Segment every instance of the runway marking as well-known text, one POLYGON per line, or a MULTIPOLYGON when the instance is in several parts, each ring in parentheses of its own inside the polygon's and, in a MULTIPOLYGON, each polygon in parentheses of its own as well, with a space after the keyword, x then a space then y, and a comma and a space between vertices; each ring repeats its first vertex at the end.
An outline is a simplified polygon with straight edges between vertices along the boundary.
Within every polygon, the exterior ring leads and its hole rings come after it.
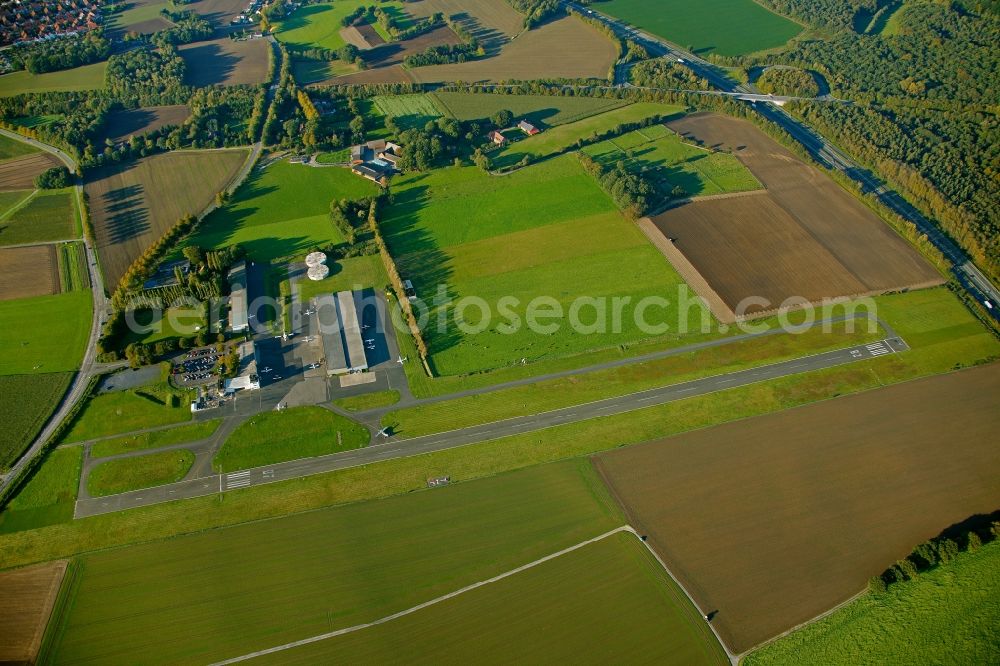
POLYGON ((878 356, 886 354, 892 353, 890 349, 887 349, 883 341, 881 342, 872 343, 866 345, 866 347, 872 356, 878 356))

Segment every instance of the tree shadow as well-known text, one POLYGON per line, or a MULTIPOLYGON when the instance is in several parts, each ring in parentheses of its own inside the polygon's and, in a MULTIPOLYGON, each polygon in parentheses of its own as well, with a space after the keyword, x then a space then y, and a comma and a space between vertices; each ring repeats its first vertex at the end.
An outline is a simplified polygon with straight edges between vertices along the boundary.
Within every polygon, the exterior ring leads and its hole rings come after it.
POLYGON ((243 57, 224 51, 218 43, 204 43, 185 48, 181 54, 187 64, 184 80, 186 84, 198 87, 224 84, 236 70, 243 57))
POLYGON ((150 227, 149 218, 149 212, 143 194, 143 185, 135 184, 113 190, 102 195, 103 207, 107 215, 105 223, 105 229, 109 242, 113 244, 120 243, 137 237, 149 231, 150 227))

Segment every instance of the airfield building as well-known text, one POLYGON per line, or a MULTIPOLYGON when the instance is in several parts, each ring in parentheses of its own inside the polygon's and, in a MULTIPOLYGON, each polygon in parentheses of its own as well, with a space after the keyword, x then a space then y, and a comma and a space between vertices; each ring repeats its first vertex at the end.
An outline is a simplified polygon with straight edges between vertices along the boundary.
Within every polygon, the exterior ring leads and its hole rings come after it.
POLYGON ((326 294, 316 298, 316 314, 319 332, 322 338, 327 370, 329 375, 336 375, 367 370, 368 366, 358 312, 358 301, 362 294, 349 291, 343 291, 336 294, 326 294))
POLYGON ((237 333, 246 331, 249 327, 247 291, 246 262, 241 260, 231 268, 228 277, 230 285, 230 330, 237 333))

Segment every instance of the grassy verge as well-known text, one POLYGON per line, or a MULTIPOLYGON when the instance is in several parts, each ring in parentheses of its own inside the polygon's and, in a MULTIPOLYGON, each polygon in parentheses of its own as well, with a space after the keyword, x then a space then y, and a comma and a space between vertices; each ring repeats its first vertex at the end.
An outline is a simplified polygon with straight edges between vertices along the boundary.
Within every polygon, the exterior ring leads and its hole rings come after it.
POLYGON ((226 472, 360 448, 369 442, 369 433, 365 428, 343 417, 320 407, 302 407, 258 414, 242 424, 229 436, 213 460, 215 470, 226 472))
POLYGON ((1000 342, 984 329, 947 289, 939 288, 879 298, 880 312, 914 348, 911 352, 883 356, 864 362, 807 373, 638 410, 626 414, 599 418, 430 454, 418 455, 227 493, 222 497, 203 497, 88 518, 61 525, 0 537, 0 568, 63 557, 77 553, 299 512, 325 506, 406 493, 426 487, 427 478, 446 475, 458 482, 650 440, 722 422, 771 413, 799 405, 969 366, 1000 358, 1000 342))
POLYGON ((333 404, 348 411, 357 412, 389 406, 398 402, 400 398, 399 392, 395 390, 385 390, 337 399, 333 401, 333 404))
POLYGON ((194 463, 195 455, 189 450, 171 450, 133 457, 110 460, 98 465, 91 470, 87 480, 87 490, 93 496, 106 496, 171 483, 182 479, 194 463))
POLYGON ((101 440, 93 444, 91 448, 91 456, 95 458, 112 456, 135 451, 156 448, 164 446, 193 442, 211 437, 215 432, 221 423, 221 418, 177 427, 132 435, 101 440))
POLYGON ((50 451, 40 469, 0 514, 0 533, 9 533, 72 521, 83 458, 83 446, 73 446, 50 451))
POLYGON ((833 324, 829 333, 816 329, 799 335, 778 334, 652 361, 551 380, 541 381, 514 388, 462 398, 401 409, 387 413, 382 420, 382 426, 391 426, 400 437, 413 437, 537 413, 679 383, 707 376, 719 375, 883 338, 884 331, 868 332, 866 322, 852 322, 857 330, 848 333, 847 321, 833 324))
POLYGON ((106 437, 120 433, 137 431, 148 428, 180 423, 191 419, 187 393, 170 388, 164 381, 155 385, 97 395, 90 398, 62 441, 75 442, 106 437))
POLYGON ((914 580, 891 586, 888 591, 878 594, 866 594, 831 615, 750 654, 743 663, 749 666, 771 666, 811 663, 854 665, 863 656, 864 663, 940 663, 985 664, 995 661, 997 646, 996 626, 1000 626, 1000 542, 993 542, 973 552, 962 553, 953 562, 921 575, 914 580))

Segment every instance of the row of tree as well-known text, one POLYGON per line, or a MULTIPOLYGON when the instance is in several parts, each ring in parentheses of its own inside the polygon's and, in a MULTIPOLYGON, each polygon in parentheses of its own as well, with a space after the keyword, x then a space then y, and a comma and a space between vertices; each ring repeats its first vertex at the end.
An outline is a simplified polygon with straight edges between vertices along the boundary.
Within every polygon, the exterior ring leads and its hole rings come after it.
POLYGON ((634 220, 644 216, 652 207, 656 201, 656 188, 652 185, 640 174, 630 172, 623 161, 618 161, 612 166, 605 166, 582 151, 577 153, 579 160, 586 171, 593 176, 627 217, 634 220))

